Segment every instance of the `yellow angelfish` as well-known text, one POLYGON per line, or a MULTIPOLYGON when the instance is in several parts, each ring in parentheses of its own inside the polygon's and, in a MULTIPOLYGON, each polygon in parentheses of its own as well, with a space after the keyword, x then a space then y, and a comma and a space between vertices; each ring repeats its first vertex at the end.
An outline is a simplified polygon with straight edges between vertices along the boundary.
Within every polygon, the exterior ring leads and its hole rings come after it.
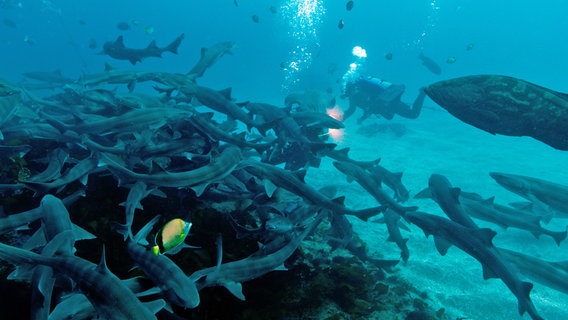
POLYGON ((179 218, 176 218, 166 223, 159 231, 156 235, 155 240, 155 244, 152 248, 152 251, 155 255, 164 254, 167 252, 171 253, 175 253, 182 249, 184 246, 181 245, 184 241, 190 230, 192 223, 183 220, 179 218))

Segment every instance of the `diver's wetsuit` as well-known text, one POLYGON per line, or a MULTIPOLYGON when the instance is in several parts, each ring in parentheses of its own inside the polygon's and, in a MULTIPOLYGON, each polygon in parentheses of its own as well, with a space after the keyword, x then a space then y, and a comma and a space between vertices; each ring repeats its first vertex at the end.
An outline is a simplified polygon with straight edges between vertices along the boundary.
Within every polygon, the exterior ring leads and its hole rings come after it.
POLYGON ((393 84, 380 79, 367 77, 368 78, 360 77, 346 85, 344 97, 348 97, 350 102, 349 108, 344 114, 344 119, 348 118, 355 112, 357 107, 361 107, 365 113, 357 122, 361 122, 372 114, 377 114, 389 120, 393 118, 395 114, 405 118, 414 119, 419 116, 425 96, 425 92, 421 89, 411 108, 408 104, 401 101, 400 99, 405 90, 405 86, 393 84))

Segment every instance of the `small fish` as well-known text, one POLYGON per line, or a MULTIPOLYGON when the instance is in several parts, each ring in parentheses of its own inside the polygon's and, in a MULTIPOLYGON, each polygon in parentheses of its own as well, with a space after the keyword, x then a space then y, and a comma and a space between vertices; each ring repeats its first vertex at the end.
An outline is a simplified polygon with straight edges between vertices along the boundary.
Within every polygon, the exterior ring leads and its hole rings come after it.
POLYGON ((448 57, 446 61, 448 64, 452 64, 456 62, 457 60, 458 59, 454 56, 449 56, 451 57, 448 57))
POLYGON ((79 19, 78 22, 80 25, 86 25, 87 23, 85 19, 79 19))
POLYGON ((17 29, 17 24, 12 20, 6 18, 6 19, 3 20, 3 24, 8 27, 13 29, 17 29))
POLYGON ((235 1, 233 2, 235 6, 236 7, 240 6, 239 5, 237 0, 233 0, 235 1))
POLYGON ((271 13, 276 14, 277 12, 277 8, 274 6, 270 6, 269 10, 270 10, 271 13))
POLYGON ((118 24, 117 22, 117 26, 116 24, 117 29, 125 31, 130 29, 130 24, 127 22, 119 22, 118 24))
POLYGON ((345 24, 343 19, 340 19, 338 23, 338 27, 339 29, 343 29, 343 28, 345 24))
POLYGON ((354 5, 354 1, 351 1, 351 0, 347 2, 346 5, 346 9, 347 11, 351 11, 354 5))
POLYGON ((466 51, 471 51, 474 47, 475 45, 473 43, 469 43, 466 47, 466 51))
POLYGON ((385 59, 390 61, 391 59, 392 61, 393 56, 392 52, 389 52, 385 54, 385 59))
POLYGON ((432 59, 426 56, 422 53, 421 52, 418 58, 422 61, 422 65, 426 67, 429 71, 433 73, 433 74, 440 75, 442 71, 441 67, 432 59))
POLYGON ((154 33, 155 32, 155 28, 153 26, 149 25, 150 26, 146 26, 143 30, 145 34, 150 35, 154 33))
POLYGON ((259 16, 255 14, 253 16, 252 14, 252 18, 251 16, 253 22, 258 23, 259 23, 259 16))
POLYGON ((97 48, 97 43, 95 39, 93 38, 92 37, 89 41, 88 47, 91 49, 93 49, 97 48))
POLYGON ((181 219, 177 218, 170 221, 163 226, 157 234, 155 238, 155 244, 152 248, 152 252, 156 255, 163 254, 181 245, 184 241, 188 234, 192 224, 181 219))
POLYGON ((24 42, 30 45, 35 45, 36 43, 35 39, 31 38, 30 36, 26 35, 24 38, 24 42))

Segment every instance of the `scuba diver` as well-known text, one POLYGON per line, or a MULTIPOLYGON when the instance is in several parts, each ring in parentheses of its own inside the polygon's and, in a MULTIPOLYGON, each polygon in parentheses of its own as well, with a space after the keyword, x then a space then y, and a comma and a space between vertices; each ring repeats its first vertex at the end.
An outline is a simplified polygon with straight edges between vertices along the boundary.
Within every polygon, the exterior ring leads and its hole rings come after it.
POLYGON ((419 91, 419 93, 412 106, 400 100, 401 97, 405 90, 405 86, 401 84, 394 84, 378 78, 358 76, 359 77, 351 77, 344 82, 341 98, 349 98, 349 108, 344 114, 344 119, 348 118, 355 112, 357 107, 363 108, 364 115, 358 121, 359 124, 368 117, 373 114, 379 115, 389 120, 393 118, 395 114, 405 118, 414 119, 418 117, 421 111, 426 94, 422 87, 419 91))

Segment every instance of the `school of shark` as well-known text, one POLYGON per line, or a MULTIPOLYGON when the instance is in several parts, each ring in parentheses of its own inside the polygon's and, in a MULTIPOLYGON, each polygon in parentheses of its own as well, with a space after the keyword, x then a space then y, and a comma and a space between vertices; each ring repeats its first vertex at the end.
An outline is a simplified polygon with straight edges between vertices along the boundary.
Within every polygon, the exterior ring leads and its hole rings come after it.
MULTIPOLYGON (((503 228, 517 228, 538 237, 551 237, 558 246, 566 239, 568 230, 551 230, 545 225, 553 219, 568 219, 568 186, 532 177, 492 171, 491 177, 504 188, 528 200, 512 207, 453 186, 447 178, 433 172, 426 188, 413 197, 433 199, 447 216, 429 214, 414 205, 400 174, 380 165, 380 159, 354 159, 330 139, 330 130, 343 129, 344 123, 327 110, 335 104, 325 93, 315 104, 307 93, 292 93, 281 106, 245 100, 237 101, 228 90, 200 85, 200 78, 236 45, 228 40, 201 50, 200 59, 185 73, 123 70, 107 65, 101 73, 83 75, 78 79, 63 78, 57 72, 27 74, 36 84, 0 82, 0 190, 2 201, 0 260, 4 261, 3 278, 28 284, 30 318, 35 319, 208 319, 207 310, 225 308, 213 287, 225 288, 230 300, 247 301, 247 284, 273 272, 289 273, 290 260, 308 240, 350 251, 350 256, 373 264, 381 272, 388 272, 399 260, 384 260, 371 257, 354 232, 349 219, 386 223, 389 241, 399 249, 402 262, 412 260, 412 249, 400 231, 412 225, 432 237, 440 255, 445 255, 449 247, 456 246, 479 262, 483 271, 480 277, 502 281, 517 301, 518 315, 528 314, 532 319, 545 319, 531 298, 532 285, 546 286, 568 294, 568 269, 565 262, 544 260, 494 246, 495 230, 478 226, 479 219, 503 228), (349 208, 337 187, 315 188, 304 180, 307 170, 317 170, 324 158, 349 180, 357 183, 376 200, 376 206, 360 209, 349 208), (55 88, 55 94, 41 95, 35 88, 55 88), (150 86, 155 94, 138 90, 150 86)), ((561 150, 567 150, 568 98, 564 95, 516 78, 497 75, 477 75, 433 83, 424 90, 436 102, 462 121, 495 134, 530 136, 561 150)), ((162 52, 176 53, 184 34, 162 49, 153 42, 145 49, 127 49, 121 37, 104 45, 104 54, 136 64, 146 57, 161 57, 162 52)), ((324 268, 315 253, 296 256, 296 264, 324 268)), ((420 311, 445 320, 444 313, 425 309, 420 311)), ((272 291, 282 290, 274 283, 272 291)))

